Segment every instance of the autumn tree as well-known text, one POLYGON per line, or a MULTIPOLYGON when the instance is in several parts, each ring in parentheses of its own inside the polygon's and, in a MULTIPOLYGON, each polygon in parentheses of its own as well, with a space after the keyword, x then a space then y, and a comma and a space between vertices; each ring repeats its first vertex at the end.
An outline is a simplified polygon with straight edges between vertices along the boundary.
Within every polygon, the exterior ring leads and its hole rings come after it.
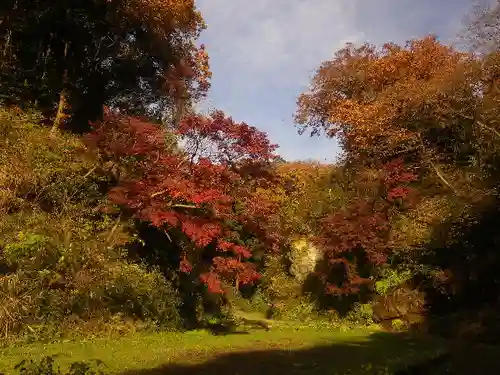
POLYGON ((465 102, 471 112, 478 105, 477 96, 470 84, 477 78, 474 59, 438 43, 434 37, 409 42, 405 48, 388 43, 380 50, 367 44, 360 47, 350 45, 338 52, 334 60, 323 63, 313 81, 312 90, 299 97, 297 119, 303 131, 309 129, 313 132, 325 131, 328 136, 339 138, 344 148, 346 164, 354 181, 363 182, 355 189, 352 202, 339 212, 326 218, 320 238, 330 264, 340 272, 328 271, 325 277, 341 272, 337 282, 325 281, 332 293, 354 293, 374 275, 366 266, 383 264, 393 251, 391 226, 395 213, 408 207, 414 197, 407 183, 430 176, 430 183, 454 191, 455 187, 443 170, 448 167, 454 174, 458 163, 467 164, 473 146, 469 140, 476 127, 463 111, 465 102))
POLYGON ((258 186, 266 186, 271 182, 268 168, 274 158, 274 145, 270 144, 265 135, 255 128, 243 123, 236 123, 219 112, 210 117, 195 116, 185 118, 179 126, 178 135, 185 139, 187 151, 175 153, 165 147, 165 131, 154 124, 135 118, 124 117, 110 112, 104 121, 95 125, 95 131, 88 136, 88 143, 92 150, 99 152, 102 165, 115 166, 117 186, 110 191, 109 196, 111 202, 141 221, 147 222, 166 233, 167 237, 180 232, 184 239, 179 267, 182 272, 198 275, 213 292, 222 292, 221 280, 233 283, 249 284, 260 278, 255 266, 251 261, 253 248, 246 246, 241 235, 250 233, 272 247, 273 237, 266 230, 267 215, 273 210, 272 203, 258 199, 252 194, 258 186), (210 144, 210 154, 191 152, 189 145, 210 144), (234 230, 236 224, 240 225, 240 231, 234 230))
POLYGON ((127 109, 130 113, 142 114, 147 112, 158 117, 167 109, 177 108, 181 109, 204 94, 208 88, 208 58, 203 48, 197 49, 194 43, 204 25, 201 15, 196 9, 192 0, 166 1, 147 0, 57 1, 38 1, 6 0, 0 6, 0 92, 3 102, 35 106, 54 119, 54 129, 62 127, 70 115, 73 119, 73 127, 88 130, 88 121, 102 118, 102 108, 104 104, 127 109))
POLYGON ((441 44, 433 36, 420 40, 413 40, 403 47, 387 43, 380 51, 369 45, 358 47, 350 45, 338 52, 334 60, 323 63, 314 78, 311 91, 303 94, 298 101, 297 120, 303 130, 324 131, 330 136, 338 136, 351 163, 359 162, 363 164, 383 164, 397 157, 405 157, 405 162, 418 165, 435 183, 457 195, 475 195, 477 186, 481 185, 477 171, 492 164, 487 152, 499 142, 496 118, 490 114, 485 106, 495 100, 491 96, 495 90, 496 68, 495 59, 489 62, 489 69, 483 69, 482 61, 469 54, 460 52, 441 44))
POLYGON ((343 146, 345 165, 358 180, 360 176, 381 176, 397 162, 402 173, 417 180, 404 182, 398 178, 372 178, 370 186, 378 188, 358 192, 359 198, 338 213, 325 219, 323 242, 327 256, 334 259, 337 271, 330 267, 324 275, 333 293, 353 292, 366 282, 372 266, 392 255, 391 265, 403 262, 421 277, 429 276, 432 283, 425 284, 436 297, 429 304, 434 307, 445 301, 449 311, 465 305, 466 297, 460 299, 449 297, 458 290, 481 290, 481 285, 494 285, 496 278, 482 261, 472 264, 471 259, 491 259, 490 267, 496 267, 496 257, 481 235, 464 228, 470 225, 490 237, 495 216, 487 208, 495 205, 500 178, 499 169, 498 76, 498 52, 492 50, 478 54, 462 52, 442 44, 433 35, 423 39, 410 41, 404 46, 386 44, 380 49, 368 44, 360 46, 348 45, 337 53, 333 59, 322 64, 313 80, 310 90, 299 97, 297 119, 302 131, 323 132, 328 136, 338 138, 343 146), (390 196, 402 198, 401 202, 391 201, 390 196), (392 179, 396 183, 391 187, 386 184, 392 179), (442 299, 442 286, 447 290, 442 299), (475 279, 480 272, 484 279, 475 279), (369 254, 358 249, 369 249, 369 254), (369 265, 368 270, 358 265, 369 265), (333 279, 340 271, 340 278, 333 279), (466 263, 475 269, 467 269, 466 263))
POLYGON ((282 227, 282 231, 291 238, 295 236, 312 236, 317 228, 318 222, 323 216, 342 205, 344 194, 342 183, 342 169, 334 165, 323 165, 318 163, 298 162, 291 162, 280 165, 277 169, 280 179, 280 186, 268 192, 272 197, 280 202, 279 221, 282 227))
POLYGON ((357 183, 367 185, 366 194, 351 191, 350 198, 341 208, 321 219, 321 227, 315 237, 315 241, 323 249, 325 258, 318 274, 327 294, 338 295, 348 295, 360 293, 362 287, 371 287, 378 274, 378 270, 389 261, 393 253, 394 249, 391 239, 392 220, 395 213, 410 208, 414 192, 410 185, 419 177, 414 171, 408 169, 400 159, 389 163, 379 170, 377 174, 366 181, 362 175, 357 177, 357 183))

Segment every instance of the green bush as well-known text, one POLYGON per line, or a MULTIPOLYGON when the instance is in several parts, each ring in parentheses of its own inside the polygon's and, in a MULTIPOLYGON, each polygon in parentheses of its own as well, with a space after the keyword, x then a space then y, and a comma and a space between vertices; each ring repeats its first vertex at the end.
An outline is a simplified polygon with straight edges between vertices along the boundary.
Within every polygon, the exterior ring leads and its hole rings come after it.
POLYGON ((406 326, 405 322, 401 319, 396 319, 391 322, 392 328, 395 331, 400 331, 405 329, 406 327, 406 326))
POLYGON ((157 329, 175 329, 181 325, 178 309, 180 302, 176 291, 160 272, 127 261, 125 247, 132 239, 130 225, 115 214, 105 214, 99 208, 106 203, 106 187, 109 183, 107 175, 99 169, 95 157, 88 155, 79 138, 68 134, 50 135, 50 129, 35 123, 36 118, 21 114, 15 115, 0 108, 0 336, 4 338, 36 340, 65 334, 116 329, 120 331, 147 327, 157 329))
POLYGON ((0 282, 3 286, 0 292, 0 302, 3 308, 0 314, 0 329, 4 336, 24 330, 28 334, 32 334, 35 330, 48 332, 51 325, 70 328, 82 321, 116 322, 117 316, 137 321, 148 322, 158 329, 175 329, 180 327, 181 321, 178 311, 180 302, 177 293, 159 272, 147 269, 143 266, 129 263, 111 251, 107 253, 86 247, 86 243, 76 243, 68 249, 51 247, 49 241, 38 235, 27 235, 23 237, 27 242, 10 243, 6 248, 6 263, 12 265, 11 258, 16 255, 16 271, 0 278, 0 282))
POLYGON ((62 373, 59 367, 56 366, 54 358, 48 355, 39 361, 28 360, 24 360, 15 366, 15 370, 17 370, 20 375, 94 375, 104 375, 105 373, 103 369, 104 363, 98 360, 92 362, 96 363, 82 361, 78 362, 73 362, 69 367, 66 372, 62 373))
POLYGON ((263 281, 260 287, 260 298, 272 306, 272 319, 303 322, 320 318, 317 310, 315 301, 307 294, 303 292, 303 282, 298 280, 289 273, 286 265, 281 257, 274 257, 267 260, 266 268, 263 277, 263 281))
POLYGON ((346 320, 351 323, 358 325, 369 326, 373 324, 373 309, 371 304, 367 303, 355 303, 353 307, 346 316, 346 320))
POLYGON ((245 298, 242 294, 233 287, 227 286, 224 289, 226 298, 228 299, 232 308, 242 311, 252 313, 257 313, 265 315, 267 314, 270 307, 270 303, 267 297, 262 292, 262 290, 258 289, 249 298, 245 298))
POLYGON ((178 308, 181 302, 177 293, 169 282, 167 282, 162 274, 157 271, 147 271, 144 267, 137 264, 132 264, 121 262, 108 269, 109 277, 104 286, 104 295, 103 300, 108 303, 109 309, 112 313, 121 313, 125 315, 135 317, 145 321, 154 321, 158 328, 171 330, 180 328, 182 324, 178 308))
POLYGON ((380 279, 375 282, 375 290, 378 294, 383 296, 388 294, 394 289, 410 280, 413 276, 411 270, 399 270, 390 268, 386 268, 381 272, 380 279))

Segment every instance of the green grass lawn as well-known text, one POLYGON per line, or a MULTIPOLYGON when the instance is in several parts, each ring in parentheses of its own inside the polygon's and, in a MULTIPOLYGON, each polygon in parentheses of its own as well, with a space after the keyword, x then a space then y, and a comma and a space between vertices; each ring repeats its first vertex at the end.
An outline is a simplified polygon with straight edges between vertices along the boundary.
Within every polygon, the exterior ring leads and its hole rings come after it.
POLYGON ((165 374, 179 375, 208 374, 258 375, 271 374, 318 374, 325 375, 342 374, 349 370, 351 374, 356 374, 359 367, 364 364, 409 363, 430 355, 443 348, 443 344, 435 340, 411 338, 405 335, 391 334, 360 329, 344 332, 324 329, 304 328, 299 329, 284 328, 268 332, 255 330, 247 334, 232 334, 224 336, 215 336, 203 331, 183 333, 136 334, 116 339, 99 339, 87 341, 46 344, 36 344, 6 348, 0 351, 0 371, 6 374, 13 373, 13 366, 25 358, 39 359, 47 355, 57 355, 56 360, 63 368, 73 361, 96 359, 104 361, 109 371, 114 373, 123 372, 148 375, 165 374))

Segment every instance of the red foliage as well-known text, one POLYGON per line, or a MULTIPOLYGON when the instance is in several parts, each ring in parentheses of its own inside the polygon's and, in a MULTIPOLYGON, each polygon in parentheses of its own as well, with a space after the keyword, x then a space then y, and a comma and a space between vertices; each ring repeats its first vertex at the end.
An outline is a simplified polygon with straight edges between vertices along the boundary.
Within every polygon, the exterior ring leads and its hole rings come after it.
POLYGON ((193 268, 190 262, 185 258, 183 258, 180 263, 180 267, 181 272, 185 273, 189 273, 191 272, 193 268))
POLYGON ((403 186, 403 185, 417 180, 418 176, 407 166, 405 166, 403 160, 399 158, 383 166, 383 180, 385 188, 387 192, 387 200, 392 201, 398 198, 403 199, 409 196, 412 191, 412 189, 407 186, 403 186))
MULTIPOLYGON (((197 250, 214 244, 222 255, 215 257, 208 273, 201 278, 213 292, 221 292, 219 283, 221 277, 237 278, 240 283, 253 282, 259 278, 252 263, 245 261, 252 256, 251 249, 238 244, 238 234, 230 232, 224 223, 225 219, 236 221, 250 229, 265 242, 272 245, 277 236, 268 235, 266 226, 268 214, 274 208, 269 203, 254 197, 255 188, 273 183, 270 163, 275 157, 273 153, 276 147, 270 144, 265 134, 250 126, 236 123, 219 112, 209 118, 194 116, 183 120, 179 128, 179 133, 183 138, 188 153, 173 153, 165 145, 165 133, 159 126, 134 118, 123 117, 108 111, 105 120, 95 125, 95 130, 87 138, 88 145, 100 155, 104 163, 111 162, 121 166, 133 157, 132 166, 123 173, 116 187, 109 192, 110 201, 132 212, 135 217, 148 222, 157 227, 167 230, 181 230, 197 250), (235 203, 241 205, 240 209, 235 210, 235 203)), ((192 272, 194 267, 184 258, 180 265, 181 272, 192 272)))
POLYGON ((210 159, 213 162, 231 165, 242 162, 259 162, 270 160, 275 158, 274 152, 277 146, 270 144, 265 133, 259 131, 255 128, 244 123, 236 123, 230 118, 224 116, 223 112, 217 110, 210 117, 206 117, 199 115, 186 118, 179 124, 178 133, 184 137, 187 142, 187 148, 193 157, 204 158, 210 159))
POLYGON ((345 294, 356 293, 361 285, 370 281, 369 279, 360 277, 358 273, 358 268, 368 264, 376 265, 385 262, 387 258, 387 243, 390 227, 385 204, 361 198, 354 201, 342 211, 325 218, 322 224, 322 232, 319 241, 324 250, 328 268, 325 273, 321 275, 325 283, 327 293, 336 294, 345 294), (356 260, 352 260, 354 254, 356 260), (332 281, 332 275, 336 275, 332 281))
POLYGON ((383 193, 376 199, 358 197, 342 210, 324 219, 321 227, 322 231, 317 240, 324 250, 327 269, 319 275, 325 284, 327 293, 339 295, 357 293, 362 285, 370 283, 369 275, 360 276, 360 270, 364 268, 365 274, 367 268, 380 265, 386 262, 391 250, 389 239, 391 227, 390 223, 389 212, 396 198, 406 199, 411 191, 407 184, 417 179, 417 175, 410 170, 401 160, 396 160, 383 166, 381 184, 383 193))

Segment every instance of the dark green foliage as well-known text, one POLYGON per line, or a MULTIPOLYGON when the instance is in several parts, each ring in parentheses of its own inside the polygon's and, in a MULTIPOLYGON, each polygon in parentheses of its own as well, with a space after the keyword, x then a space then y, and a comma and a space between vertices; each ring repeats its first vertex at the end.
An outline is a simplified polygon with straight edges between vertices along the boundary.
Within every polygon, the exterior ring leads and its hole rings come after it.
POLYGON ((65 372, 62 372, 56 364, 53 356, 46 356, 39 361, 29 360, 24 360, 15 366, 15 370, 17 370, 20 375, 104 375, 105 373, 104 369, 105 365, 102 361, 98 360, 91 362, 73 362, 65 372))
MULTIPOLYGON (((67 103, 64 108, 73 115, 72 129, 77 130, 88 130, 88 121, 101 118, 103 104, 120 107, 134 113, 158 113, 175 106, 174 92, 167 87, 173 84, 172 67, 178 68, 184 59, 186 66, 193 66, 195 50, 192 43, 203 26, 201 18, 192 5, 179 3, 177 9, 171 9, 166 5, 156 5, 141 1, 96 1, 4 0, 0 7, 0 100, 5 103, 23 106, 35 106, 47 115, 54 115, 63 94, 67 103), (152 104, 156 105, 156 111, 150 112, 152 104)), ((197 95, 187 71, 178 73, 175 78, 186 82, 186 90, 183 94, 187 100, 197 95)))
POLYGON ((500 307, 498 298, 500 282, 500 276, 497 271, 500 264, 498 249, 499 236, 498 231, 500 220, 499 202, 495 200, 482 207, 476 207, 474 212, 451 223, 435 228, 436 238, 440 239, 445 238, 447 242, 440 242, 423 261, 445 270, 439 288, 430 288, 428 292, 428 302, 430 306, 430 312, 435 320, 431 330, 450 336, 461 336, 465 338, 476 338, 488 342, 497 342, 500 325, 497 318, 500 307))

